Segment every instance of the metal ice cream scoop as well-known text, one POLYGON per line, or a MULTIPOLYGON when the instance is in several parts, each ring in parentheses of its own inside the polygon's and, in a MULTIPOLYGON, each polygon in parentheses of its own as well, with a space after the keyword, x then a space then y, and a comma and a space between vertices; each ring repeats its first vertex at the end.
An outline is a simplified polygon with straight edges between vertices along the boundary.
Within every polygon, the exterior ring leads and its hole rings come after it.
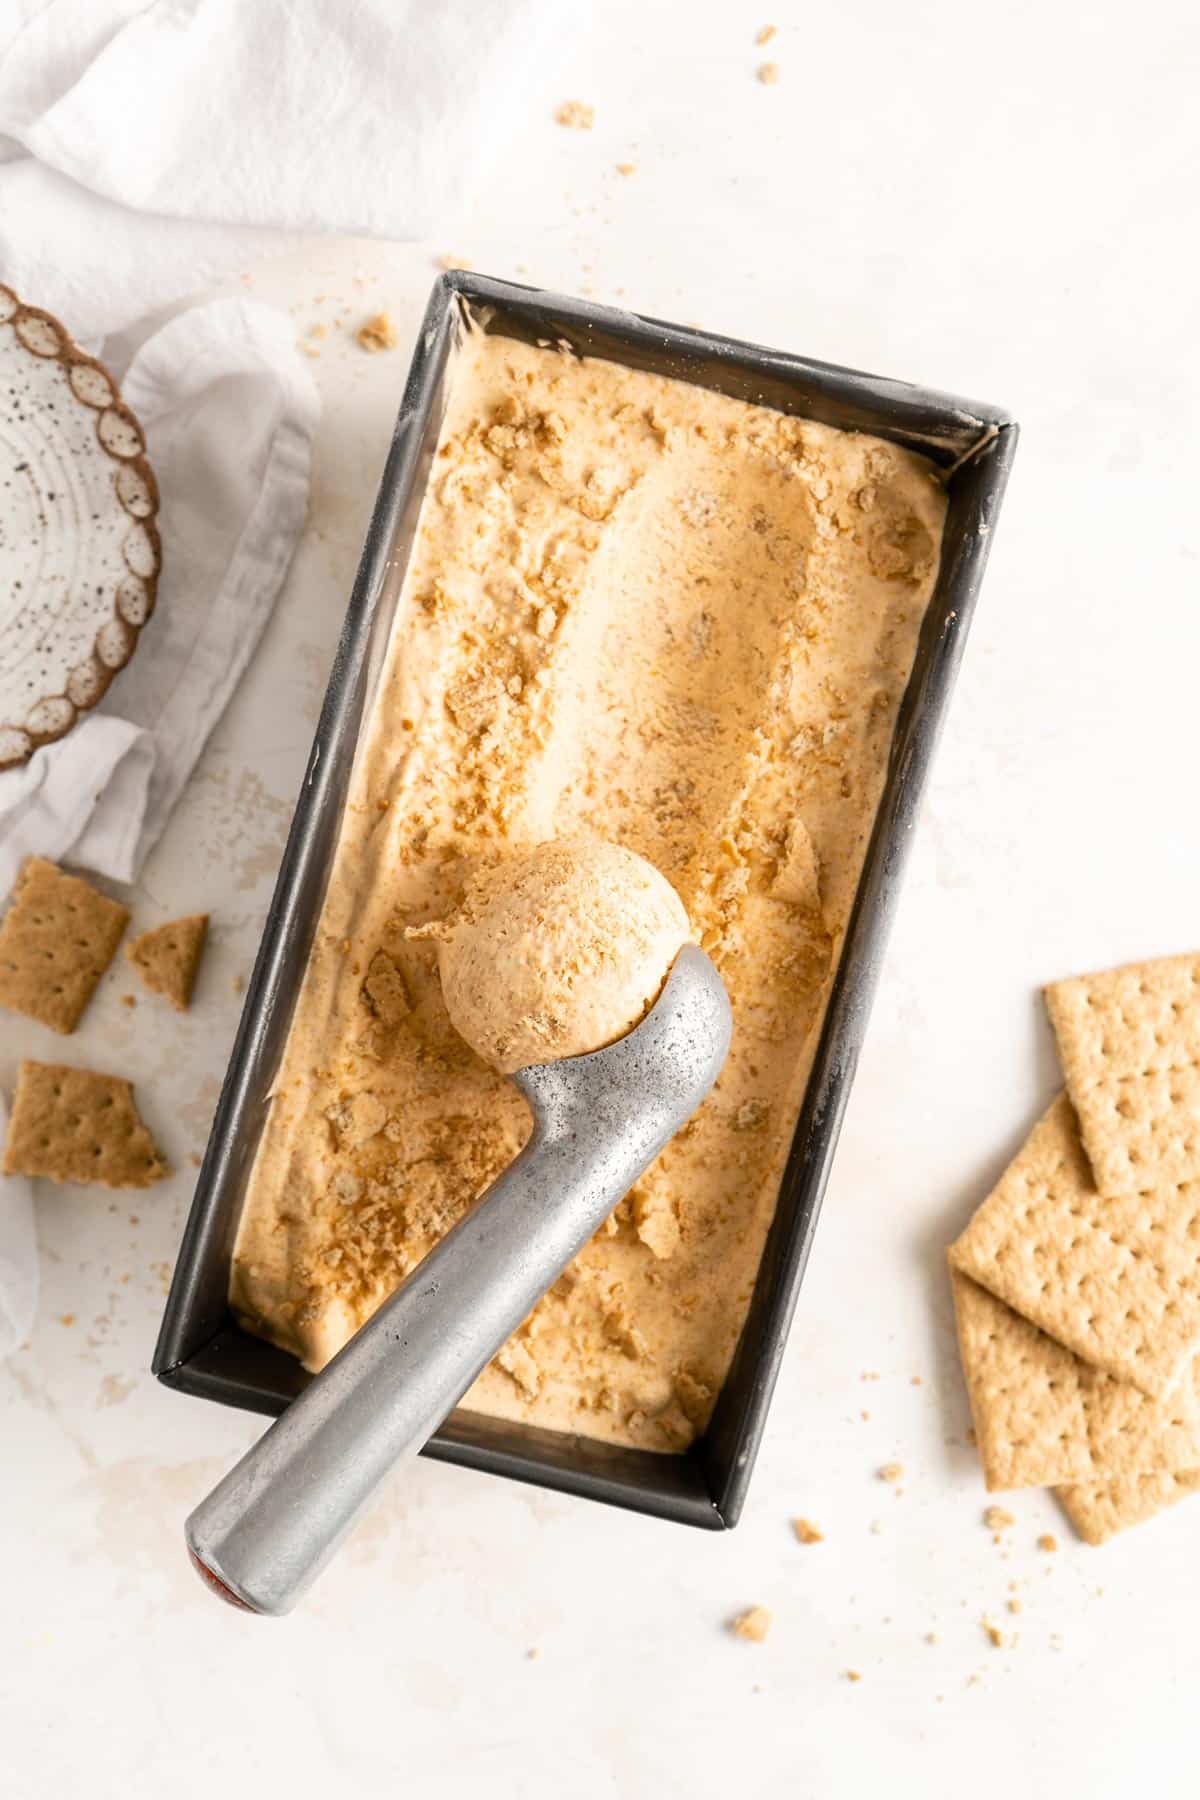
POLYGON ((188 1548, 200 1572, 227 1600, 260 1614, 285 1614, 315 1578, 384 1476, 403 1456, 417 1453, 480 1373, 714 1085, 729 1048, 732 1018, 722 981, 705 953, 688 945, 679 954, 657 1001, 641 1023, 620 1041, 598 1052, 520 1071, 512 1077, 532 1108, 533 1134, 519 1156, 201 1504, 185 1523, 188 1548))

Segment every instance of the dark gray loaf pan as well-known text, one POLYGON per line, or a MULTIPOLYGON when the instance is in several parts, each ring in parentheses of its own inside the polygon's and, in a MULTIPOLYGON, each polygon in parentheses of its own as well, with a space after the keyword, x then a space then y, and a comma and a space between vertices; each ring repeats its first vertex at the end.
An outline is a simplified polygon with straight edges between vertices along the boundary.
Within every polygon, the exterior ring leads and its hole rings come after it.
POLYGON ((862 430, 922 452, 945 471, 949 505, 940 571, 897 720, 886 781, 746 1324, 708 1432, 685 1455, 667 1456, 613 1446, 456 1410, 425 1448, 433 1457, 693 1525, 719 1529, 735 1525, 744 1503, 859 1054, 912 828, 969 628, 1017 438, 1017 427, 1003 412, 962 399, 469 273, 455 272, 437 280, 424 319, 182 1244, 153 1361, 159 1379, 185 1392, 265 1414, 280 1413, 310 1378, 291 1356, 239 1329, 226 1301, 230 1258, 243 1198, 327 883, 361 724, 367 716, 414 535, 425 480, 440 426, 448 361, 466 309, 487 330, 527 341, 564 340, 577 352, 664 374, 840 428, 862 430))

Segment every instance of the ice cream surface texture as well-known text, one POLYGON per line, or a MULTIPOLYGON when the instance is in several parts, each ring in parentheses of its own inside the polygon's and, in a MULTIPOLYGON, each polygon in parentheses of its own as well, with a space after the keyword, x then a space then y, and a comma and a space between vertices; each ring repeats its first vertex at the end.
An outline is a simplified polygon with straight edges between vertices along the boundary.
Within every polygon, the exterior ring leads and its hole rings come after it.
POLYGON ((893 726, 936 574, 946 499, 930 465, 900 447, 620 365, 470 331, 456 357, 416 536, 364 727, 329 885, 256 1161, 233 1259, 232 1302, 244 1322, 319 1369, 514 1157, 531 1128, 519 1090, 484 1057, 513 1066, 487 1022, 516 973, 496 962, 494 987, 471 979, 481 1058, 455 1028, 438 973, 439 946, 408 931, 456 915, 481 871, 548 841, 606 840, 648 860, 671 885, 724 982, 733 1008, 733 1047, 714 1091, 469 1392, 472 1409, 658 1451, 681 1449, 705 1426, 745 1316, 885 773, 893 726))
POLYGON ((415 928, 410 937, 430 936, 436 943, 442 990, 451 1024, 483 1060, 502 1073, 596 1051, 624 1035, 646 1015, 690 931, 687 915, 671 885, 641 856, 601 840, 551 841, 509 856, 469 877, 461 906, 446 922, 415 928))

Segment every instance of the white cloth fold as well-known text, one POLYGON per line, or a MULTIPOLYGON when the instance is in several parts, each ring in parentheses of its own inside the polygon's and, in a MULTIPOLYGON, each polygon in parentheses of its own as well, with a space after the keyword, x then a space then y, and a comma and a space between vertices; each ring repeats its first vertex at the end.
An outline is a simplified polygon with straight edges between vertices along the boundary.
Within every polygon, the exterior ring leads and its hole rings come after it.
POLYGON ((19 292, 33 294, 36 271, 39 303, 68 317, 77 334, 102 334, 280 247, 298 235, 326 231, 413 240, 448 231, 522 116, 531 88, 571 37, 553 0, 116 0, 46 0, 0 47, 0 141, 26 153, 10 162, 0 150, 0 263, 19 292), (94 246, 87 282, 81 280, 79 223, 91 223, 81 240, 94 246))

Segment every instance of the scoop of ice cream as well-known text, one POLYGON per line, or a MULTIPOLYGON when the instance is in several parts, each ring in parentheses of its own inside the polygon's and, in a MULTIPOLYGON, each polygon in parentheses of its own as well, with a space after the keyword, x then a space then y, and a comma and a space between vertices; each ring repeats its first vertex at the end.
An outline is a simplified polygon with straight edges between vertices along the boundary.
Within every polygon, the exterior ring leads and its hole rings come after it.
POLYGON ((601 840, 559 840, 519 852, 470 877, 459 912, 423 932, 436 939, 442 988, 449 1017, 460 1034, 485 1061, 503 1073, 594 1051, 618 1039, 639 1022, 656 999, 678 951, 691 935, 683 903, 660 872, 635 853, 601 840))

